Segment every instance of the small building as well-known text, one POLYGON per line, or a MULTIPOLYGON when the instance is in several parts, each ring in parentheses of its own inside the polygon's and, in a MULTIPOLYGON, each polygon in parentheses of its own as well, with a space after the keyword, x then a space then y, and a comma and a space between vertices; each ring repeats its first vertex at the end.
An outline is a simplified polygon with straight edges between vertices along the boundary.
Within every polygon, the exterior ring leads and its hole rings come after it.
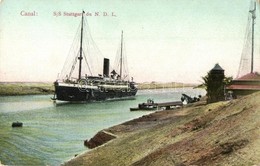
POLYGON ((210 71, 208 74, 207 87, 207 103, 211 103, 219 101, 224 100, 224 86, 223 81, 225 77, 224 73, 224 69, 218 64, 216 64, 210 71))
POLYGON ((255 92, 260 91, 260 74, 256 72, 254 73, 249 73, 239 78, 232 81, 230 85, 226 87, 226 91, 232 93, 234 98, 242 96, 251 94, 255 92))

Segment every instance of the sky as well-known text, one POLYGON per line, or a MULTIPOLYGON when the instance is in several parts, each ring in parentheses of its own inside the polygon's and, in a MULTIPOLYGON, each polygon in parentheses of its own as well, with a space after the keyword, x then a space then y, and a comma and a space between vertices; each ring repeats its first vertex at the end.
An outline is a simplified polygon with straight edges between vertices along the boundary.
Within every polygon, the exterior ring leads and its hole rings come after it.
MULTIPOLYGON (((79 13, 83 10, 88 14, 87 19, 92 36, 103 56, 113 60, 115 59, 122 29, 124 33, 124 39, 129 71, 136 82, 149 82, 147 81, 197 83, 202 81, 201 77, 206 75, 209 70, 217 63, 224 69, 226 75, 235 77, 238 71, 241 54, 243 47, 249 8, 250 8, 251 0, 144 0, 61 0, 18 0, 1 0, 0 5, 0 82, 10 82, 21 81, 38 82, 43 81, 54 82, 61 71, 67 57, 81 18, 72 16, 63 16, 64 12, 73 13, 79 13), (34 12, 36 16, 25 16, 25 12, 34 12), (99 12, 99 16, 95 16, 95 12, 99 12), (109 16, 104 16, 104 11, 109 16), (61 16, 56 15, 60 12, 61 16)), ((256 25, 260 26, 260 20, 256 25)), ((259 42, 259 31, 257 40, 259 42)), ((256 18, 259 20, 260 15, 256 18)))

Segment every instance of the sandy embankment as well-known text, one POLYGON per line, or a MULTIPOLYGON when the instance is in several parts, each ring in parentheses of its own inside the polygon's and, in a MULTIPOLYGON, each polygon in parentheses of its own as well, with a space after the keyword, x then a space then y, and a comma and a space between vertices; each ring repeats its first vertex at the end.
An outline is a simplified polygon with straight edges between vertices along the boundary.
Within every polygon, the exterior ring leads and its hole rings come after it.
POLYGON ((37 82, 32 83, 26 82, 16 82, 12 83, 0 83, 0 96, 8 96, 25 95, 40 95, 53 94, 54 92, 54 88, 53 83, 46 83, 42 82, 36 83, 37 82))
MULTIPOLYGON (((106 134, 112 133, 116 138, 103 145, 76 157, 65 163, 64 165, 157 165, 256 165, 260 164, 260 92, 243 98, 231 101, 221 102, 206 105, 205 103, 200 102, 178 110, 160 111, 104 130, 106 134)), ((93 140, 101 139, 97 136, 93 140)))

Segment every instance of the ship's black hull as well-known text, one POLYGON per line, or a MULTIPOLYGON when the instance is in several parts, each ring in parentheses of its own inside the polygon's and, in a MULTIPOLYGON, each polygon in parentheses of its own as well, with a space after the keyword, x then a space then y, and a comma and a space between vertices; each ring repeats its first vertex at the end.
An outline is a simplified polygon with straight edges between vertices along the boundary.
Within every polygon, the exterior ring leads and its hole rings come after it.
POLYGON ((56 100, 67 101, 73 101, 71 102, 78 101, 84 101, 86 102, 96 100, 96 101, 109 99, 120 98, 135 96, 137 92, 137 89, 124 89, 126 90, 111 89, 107 90, 103 89, 104 90, 96 89, 92 89, 88 88, 84 89, 81 89, 76 86, 63 86, 55 85, 55 88, 56 100))

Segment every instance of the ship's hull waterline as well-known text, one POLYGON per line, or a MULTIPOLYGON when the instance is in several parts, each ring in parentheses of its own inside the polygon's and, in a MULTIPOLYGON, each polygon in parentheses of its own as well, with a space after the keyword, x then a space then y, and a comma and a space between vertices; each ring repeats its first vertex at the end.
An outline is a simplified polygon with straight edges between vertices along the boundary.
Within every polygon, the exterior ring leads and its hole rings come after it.
POLYGON ((71 102, 77 101, 81 102, 96 101, 111 99, 113 99, 122 98, 135 96, 137 92, 137 89, 123 86, 122 87, 118 86, 112 86, 108 87, 100 86, 94 86, 88 85, 90 86, 82 86, 79 84, 62 84, 56 83, 55 86, 55 90, 56 100, 65 101, 73 101, 71 102))

